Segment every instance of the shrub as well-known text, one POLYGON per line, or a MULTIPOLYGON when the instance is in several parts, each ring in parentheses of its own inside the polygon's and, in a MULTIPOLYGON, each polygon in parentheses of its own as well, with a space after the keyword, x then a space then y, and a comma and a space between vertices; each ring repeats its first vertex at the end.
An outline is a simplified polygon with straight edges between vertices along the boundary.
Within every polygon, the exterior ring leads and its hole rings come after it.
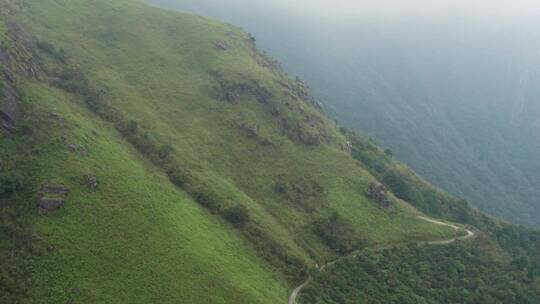
POLYGON ((0 199, 9 197, 12 194, 23 189, 25 185, 25 180, 24 171, 19 168, 21 163, 16 161, 9 157, 0 155, 0 165, 1 163, 0 172, 0 199))
POLYGON ((305 177, 295 180, 291 182, 282 177, 274 184, 274 191, 284 199, 294 204, 295 207, 299 207, 309 212, 314 211, 316 208, 321 207, 324 202, 323 198, 326 194, 326 192, 322 185, 315 180, 305 177))
POLYGON ((137 133, 139 127, 137 122, 133 120, 130 120, 126 125, 124 129, 125 130, 124 132, 132 135, 137 133))
POLYGON ((238 205, 227 209, 224 214, 225 219, 232 224, 236 226, 242 226, 247 223, 250 219, 249 212, 246 207, 242 205, 238 205))
POLYGON ((161 159, 164 160, 168 159, 169 157, 174 151, 173 147, 169 145, 165 144, 166 145, 161 145, 158 150, 158 154, 161 159))
POLYGON ((222 209, 222 205, 218 198, 218 196, 209 190, 198 189, 193 191, 193 196, 198 203, 212 212, 217 213, 219 213, 222 209))
POLYGON ((64 49, 59 49, 57 50, 55 46, 52 43, 44 41, 38 41, 37 44, 37 48, 41 51, 48 54, 54 58, 56 60, 60 62, 65 62, 66 58, 67 57, 64 49))
POLYGON ((353 227, 337 213, 335 212, 328 217, 320 219, 314 223, 314 231, 328 247, 341 254, 348 253, 359 248, 362 244, 362 242, 357 235, 353 227))
POLYGON ((300 280, 304 280, 307 274, 307 266, 302 259, 288 254, 286 248, 278 242, 265 230, 256 225, 254 222, 248 222, 242 230, 243 233, 248 240, 257 247, 257 252, 259 252, 265 260, 276 267, 282 269, 287 279, 296 284, 300 280))
POLYGON ((167 173, 170 181, 175 185, 184 189, 189 192, 186 188, 191 184, 192 180, 192 178, 189 172, 185 170, 174 164, 172 168, 167 170, 167 173))
POLYGON ((47 53, 51 53, 55 52, 55 48, 53 44, 49 42, 43 41, 38 41, 37 43, 37 47, 41 50, 47 53))

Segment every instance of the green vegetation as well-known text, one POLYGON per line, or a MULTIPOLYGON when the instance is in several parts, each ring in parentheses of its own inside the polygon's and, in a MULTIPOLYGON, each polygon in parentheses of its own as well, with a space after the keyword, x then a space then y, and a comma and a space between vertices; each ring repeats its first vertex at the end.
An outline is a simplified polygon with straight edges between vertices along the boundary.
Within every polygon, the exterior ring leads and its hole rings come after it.
POLYGON ((293 75, 300 75, 308 81, 331 115, 343 124, 375 139, 378 144, 391 149, 395 156, 433 184, 455 195, 466 199, 481 210, 515 223, 540 227, 540 210, 538 200, 540 196, 540 143, 538 129, 540 82, 537 66, 531 63, 537 61, 538 17, 530 11, 519 18, 511 18, 502 25, 498 16, 470 15, 466 10, 459 9, 443 12, 448 18, 427 14, 421 18, 405 13, 399 19, 373 18, 370 8, 349 11, 337 10, 345 15, 352 14, 357 17, 324 20, 316 9, 294 9, 301 5, 290 1, 280 5, 265 0, 146 0, 160 6, 185 10, 219 18, 243 27, 254 34, 262 47, 283 62, 283 66, 293 75))
POLYGON ((8 33, 6 25, 2 22, 0 20, 0 46, 4 48, 5 48, 9 47, 8 43, 9 39, 8 40, 7 33, 8 33))
POLYGON ((483 214, 471 208, 467 202, 456 197, 448 194, 434 187, 422 179, 411 170, 402 164, 392 159, 391 155, 375 145, 373 141, 355 133, 345 128, 341 128, 341 132, 352 142, 352 157, 359 161, 360 165, 371 173, 387 187, 388 187, 397 198, 408 202, 424 212, 438 218, 443 218, 451 221, 469 224, 484 226, 486 221, 489 222, 483 214))
POLYGON ((301 303, 357 303, 357 299, 363 299, 363 303, 533 303, 540 301, 540 232, 510 225, 488 217, 472 208, 464 201, 451 196, 433 187, 421 179, 409 169, 393 161, 388 153, 374 145, 372 141, 342 128, 342 132, 353 142, 353 156, 365 167, 382 181, 398 198, 406 200, 428 214, 471 225, 482 229, 481 235, 470 241, 444 246, 420 246, 413 244, 405 246, 385 247, 381 249, 372 248, 363 250, 356 256, 339 262, 325 271, 316 273, 314 282, 302 292, 301 303))
POLYGON ((245 224, 249 221, 249 213, 246 207, 240 205, 238 206, 232 207, 226 210, 225 213, 225 217, 228 221, 234 225, 239 226, 241 226, 245 224))
POLYGON ((359 249, 363 244, 360 236, 356 233, 351 225, 340 217, 338 213, 333 213, 328 218, 324 218, 317 221, 313 225, 315 233, 320 237, 327 246, 333 249, 338 253, 343 255, 359 249))
POLYGON ((152 8, 134 0, 74 0, 63 2, 52 0, 24 0, 24 9, 8 10, 19 31, 9 33, 28 45, 9 47, 7 72, 18 92, 23 113, 13 133, 3 131, 0 146, 2 190, 2 257, 0 287, 7 295, 6 302, 45 303, 284 303, 289 291, 316 266, 358 249, 422 241, 443 240, 457 235, 455 230, 419 219, 422 211, 452 220, 465 211, 472 224, 489 228, 490 237, 499 235, 509 248, 516 248, 516 264, 532 263, 533 242, 516 227, 498 226, 460 201, 430 186, 377 147, 350 132, 342 131, 322 113, 303 82, 288 77, 273 60, 258 52, 251 36, 230 25, 199 17, 152 8), (38 215, 36 204, 45 185, 63 185, 69 189, 64 205, 47 215, 38 215), (396 195, 388 193, 391 206, 381 206, 365 194, 375 180, 383 180, 396 195), (353 137, 355 147, 350 156, 346 142, 353 137), (30 40, 20 39, 27 30, 30 40))
MULTIPOLYGON (((35 37, 31 52, 17 57, 20 48, 9 49, 11 65, 22 69, 8 70, 20 93, 24 120, 18 121, 16 134, 3 133, 2 154, 13 158, 25 154, 3 145, 20 146, 33 160, 21 160, 34 170, 14 171, 12 166, 2 172, 4 194, 25 186, 14 205, 24 210, 14 216, 20 224, 6 222, 6 232, 20 226, 23 234, 37 237, 40 251, 32 251, 33 243, 20 245, 21 259, 31 267, 13 266, 19 273, 3 272, 1 284, 13 303, 27 296, 27 302, 138 303, 158 302, 215 303, 276 303, 284 301, 290 288, 306 277, 309 268, 355 247, 345 243, 360 233, 364 243, 393 243, 410 239, 433 240, 454 235, 454 231, 415 219, 418 212, 402 201, 391 210, 383 210, 363 195, 374 178, 343 150, 344 137, 310 100, 302 83, 288 78, 269 57, 258 52, 251 37, 234 27, 203 18, 150 8, 135 1, 26 1, 24 10, 14 9, 9 18, 17 21, 17 26, 35 37), (70 190, 63 207, 46 216, 38 216, 35 203, 41 188, 46 185, 64 185, 70 190), (326 235, 312 227, 329 216, 340 219, 329 223, 335 232, 326 235), (28 76, 26 60, 39 64, 39 79, 28 76), (98 187, 90 190, 86 177, 96 176, 98 187), (348 234, 331 243, 344 228, 348 234), (226 51, 216 46, 219 41, 227 45, 226 51)), ((2 246, 2 256, 7 256, 22 237, 13 233, 2 246)))
POLYGON ((357 257, 347 259, 330 267, 325 271, 317 274, 312 284, 308 286, 301 296, 300 303, 316 304, 321 303, 398 303, 402 304, 433 303, 469 303, 473 304, 512 303, 538 303, 540 299, 540 265, 533 266, 510 260, 486 239, 477 239, 471 242, 442 246, 425 246, 409 245, 390 249, 362 251, 357 257))
POLYGON ((0 254, 0 303, 15 303, 17 299, 25 295, 31 285, 30 275, 32 271, 36 256, 41 254, 43 249, 41 244, 32 236, 32 232, 28 225, 30 209, 28 207, 31 203, 29 199, 32 195, 33 182, 29 176, 34 164, 32 156, 24 152, 29 146, 28 142, 18 142, 9 139, 0 134, 0 254))

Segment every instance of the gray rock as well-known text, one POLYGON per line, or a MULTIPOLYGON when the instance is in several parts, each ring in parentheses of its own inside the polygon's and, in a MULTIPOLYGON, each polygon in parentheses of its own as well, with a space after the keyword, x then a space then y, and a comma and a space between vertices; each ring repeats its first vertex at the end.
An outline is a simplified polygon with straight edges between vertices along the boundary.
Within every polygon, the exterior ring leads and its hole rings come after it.
POLYGON ((216 47, 221 50, 224 51, 230 50, 228 49, 230 48, 226 42, 222 41, 218 41, 217 43, 216 41, 216 47))
POLYGON ((71 143, 68 143, 67 146, 67 148, 73 152, 77 152, 84 156, 85 155, 87 155, 87 150, 83 147, 79 145, 71 143))
POLYGON ((45 185, 44 187, 43 185, 41 192, 43 195, 48 194, 54 194, 67 195, 68 192, 69 194, 69 189, 66 187, 62 185, 45 185))
POLYGON ((346 151, 350 154, 352 154, 353 149, 353 145, 351 141, 347 141, 346 144, 346 151))
POLYGON ((50 213, 58 209, 63 206, 65 202, 63 198, 42 198, 38 200, 38 206, 40 214, 45 215, 50 213))
POLYGON ((47 250, 49 253, 53 253, 56 249, 54 245, 49 245, 47 246, 47 250))
POLYGON ((63 185, 46 185, 42 187, 40 192, 41 196, 38 200, 37 204, 40 214, 45 215, 49 214, 55 211, 60 208, 64 205, 66 196, 69 192, 69 189, 63 185))
POLYGON ((95 191, 97 189, 98 185, 97 177, 91 175, 87 175, 84 177, 86 186, 92 190, 93 191, 95 191))
POLYGON ((384 185, 378 182, 376 182, 371 184, 369 189, 366 195, 384 207, 387 208, 390 206, 391 202, 387 194, 387 193, 386 189, 384 185))
POLYGON ((6 80, 6 78, 0 76, 0 80, 3 84, 3 88, 2 93, 0 96, 0 126, 9 132, 13 133, 15 130, 15 124, 19 116, 19 98, 16 92, 14 87, 9 80, 6 80))

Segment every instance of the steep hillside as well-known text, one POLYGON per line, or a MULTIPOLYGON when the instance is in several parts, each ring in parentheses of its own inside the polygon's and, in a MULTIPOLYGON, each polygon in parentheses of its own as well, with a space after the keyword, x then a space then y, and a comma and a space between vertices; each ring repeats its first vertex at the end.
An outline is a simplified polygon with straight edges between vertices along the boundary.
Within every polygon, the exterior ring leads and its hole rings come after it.
MULTIPOLYGON (((489 264, 498 271, 509 263, 531 270, 526 283, 518 275, 509 282, 521 283, 535 294, 540 266, 538 234, 488 217, 462 201, 430 185, 369 140, 336 124, 325 116, 304 82, 287 77, 275 61, 257 50, 253 38, 236 27, 202 17, 156 9, 135 0, 0 0, 1 125, 0 135, 0 303, 285 303, 291 291, 324 264, 355 252, 452 239, 463 235, 465 230, 438 225, 419 217, 429 215, 475 227, 475 236, 490 245, 479 249, 483 255, 493 252, 507 264, 489 264)), ((403 265, 414 263, 416 256, 407 256, 403 265)), ((440 256, 438 252, 427 252, 430 257, 440 256)))
POLYGON ((343 129, 351 140, 353 147, 352 155, 399 197, 403 198, 428 214, 454 221, 469 224, 473 237, 451 242, 426 242, 380 246, 368 246, 345 256, 336 263, 328 264, 324 270, 315 272, 311 282, 304 289, 298 298, 301 303, 354 303, 360 298, 369 303, 524 303, 537 303, 540 299, 540 237, 539 231, 514 226, 494 219, 470 208, 465 201, 444 193, 425 182, 409 169, 393 161, 390 156, 368 139, 343 129))
POLYGON ((86 303, 285 303, 289 292, 314 265, 364 246, 444 239, 456 235, 455 230, 418 219, 420 211, 388 192, 372 191, 377 179, 353 157, 348 136, 324 116, 303 82, 286 77, 273 60, 257 51, 252 38, 237 28, 208 19, 151 8, 137 1, 121 0, 110 1, 2 0, 0 59, 2 66, 2 127, 0 142, 1 213, 2 217, 0 252, 2 302, 47 303, 71 302, 86 303))
MULTIPOLYGON (((397 157, 434 184, 458 196, 466 198, 474 205, 489 213, 517 223, 532 226, 540 226, 539 191, 540 147, 538 139, 540 122, 538 49, 540 50, 537 13, 524 14, 520 18, 485 14, 472 15, 468 12, 439 11, 420 16, 372 14, 369 8, 376 6, 366 3, 367 13, 360 9, 350 13, 354 18, 335 18, 335 11, 329 12, 327 17, 309 14, 314 10, 306 4, 306 10, 296 9, 302 4, 283 1, 243 0, 147 0, 158 5, 192 11, 232 22, 252 32, 263 48, 282 61, 287 70, 308 80, 323 101, 330 114, 346 125, 372 137, 380 144, 392 150, 397 157)), ((498 9, 490 5, 484 10, 498 9)), ((336 11, 343 13, 337 5, 336 11)))

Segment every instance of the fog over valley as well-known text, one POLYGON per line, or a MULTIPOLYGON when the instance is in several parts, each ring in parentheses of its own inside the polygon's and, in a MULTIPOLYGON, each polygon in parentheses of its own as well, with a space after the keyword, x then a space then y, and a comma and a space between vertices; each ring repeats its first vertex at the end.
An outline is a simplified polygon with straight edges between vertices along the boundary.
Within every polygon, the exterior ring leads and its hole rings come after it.
POLYGON ((539 226, 540 145, 540 6, 533 1, 340 1, 211 1, 152 0, 154 4, 202 14, 228 21, 245 29, 255 36, 260 47, 281 61, 286 71, 307 80, 329 113, 345 125, 366 133, 431 181, 449 191, 466 198, 475 205, 491 213, 519 223, 539 226))

